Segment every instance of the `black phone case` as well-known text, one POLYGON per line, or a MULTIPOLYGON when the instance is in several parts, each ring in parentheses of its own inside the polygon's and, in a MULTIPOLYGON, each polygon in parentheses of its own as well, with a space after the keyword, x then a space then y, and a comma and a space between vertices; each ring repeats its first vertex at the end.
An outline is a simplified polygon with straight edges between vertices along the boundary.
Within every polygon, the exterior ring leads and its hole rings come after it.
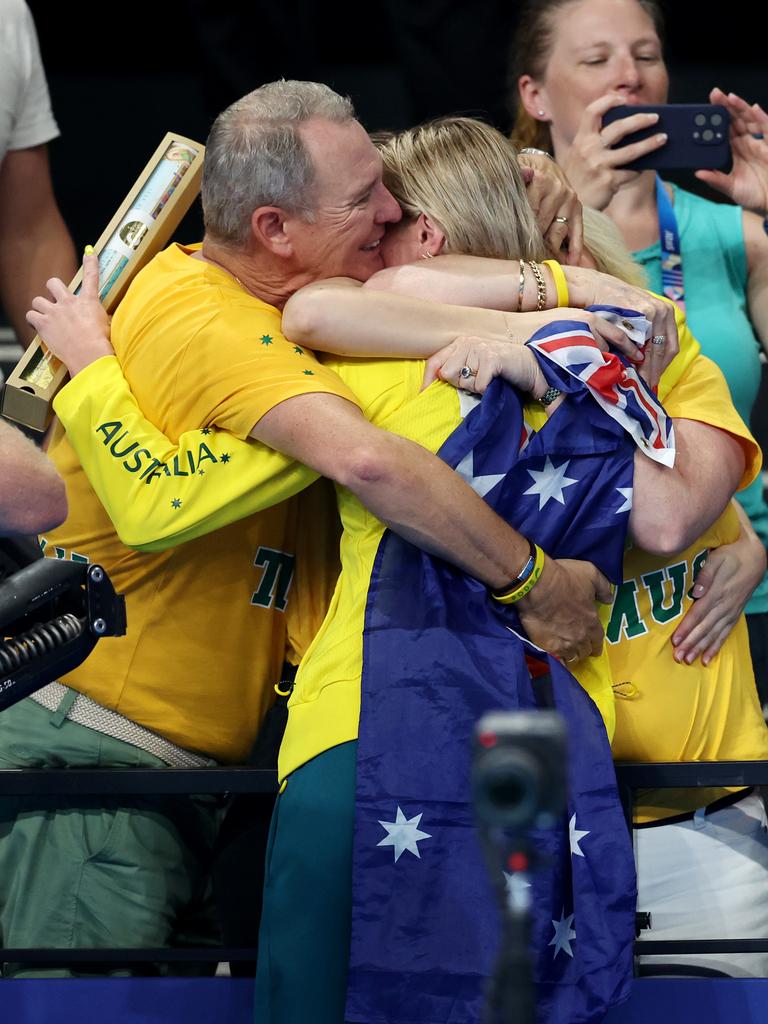
POLYGON ((618 149, 661 132, 667 132, 668 140, 661 148, 623 166, 627 170, 666 169, 706 169, 729 170, 731 163, 729 136, 730 117, 725 107, 714 104, 673 104, 669 105, 622 105, 611 109, 603 117, 603 126, 638 112, 655 112, 659 114, 659 121, 648 128, 625 136, 614 149, 618 149))

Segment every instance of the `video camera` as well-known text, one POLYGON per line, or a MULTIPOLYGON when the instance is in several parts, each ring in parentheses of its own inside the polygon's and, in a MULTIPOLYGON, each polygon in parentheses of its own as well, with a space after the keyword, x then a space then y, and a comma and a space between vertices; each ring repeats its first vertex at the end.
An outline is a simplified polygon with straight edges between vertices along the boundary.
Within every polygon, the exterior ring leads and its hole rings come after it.
POLYGON ((126 628, 124 596, 116 594, 106 571, 99 565, 47 558, 39 558, 0 582, 0 712, 8 707, 78 666, 91 652, 102 636, 124 636, 126 628))
POLYGON ((502 909, 503 931, 501 949, 489 989, 486 1020, 491 1024, 533 1024, 535 1017, 535 998, 530 955, 530 893, 529 872, 535 864, 536 852, 530 837, 531 830, 553 827, 561 817, 566 804, 566 735, 564 722, 556 711, 549 710, 488 713, 476 724, 471 782, 478 827, 492 881, 502 909))

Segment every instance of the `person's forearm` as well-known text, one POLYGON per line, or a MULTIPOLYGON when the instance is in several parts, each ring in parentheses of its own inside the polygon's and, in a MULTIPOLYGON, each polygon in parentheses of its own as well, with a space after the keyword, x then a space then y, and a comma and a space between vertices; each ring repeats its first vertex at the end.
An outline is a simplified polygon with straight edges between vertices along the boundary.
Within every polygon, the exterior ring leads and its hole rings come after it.
MULTIPOLYGON (((349 403, 331 396, 305 395, 282 402, 259 419, 251 435, 299 460, 351 490, 374 515, 406 539, 454 565, 494 589, 509 587, 528 560, 530 552, 528 541, 503 521, 454 471, 428 451, 410 441, 375 428, 349 403)), ((543 573, 532 590, 521 599, 517 609, 532 641, 565 658, 583 657, 601 650, 602 631, 593 600, 608 600, 608 585, 590 563, 575 563, 576 568, 545 558, 543 573)))
POLYGON ((317 476, 308 468, 255 441, 244 441, 225 431, 209 428, 185 431, 175 443, 144 417, 114 355, 83 370, 58 393, 53 406, 95 492, 109 516, 122 543, 142 551, 157 551, 177 546, 284 501, 309 485, 317 476), (117 440, 124 456, 116 456, 112 450, 117 440))
POLYGON ((377 518, 414 545, 446 560, 492 588, 505 587, 517 574, 528 557, 529 549, 527 540, 497 516, 483 500, 473 492, 455 472, 418 445, 390 434, 386 444, 363 453, 349 466, 343 482, 377 518))
MULTIPOLYGON (((535 276, 527 263, 524 268, 522 300, 519 304, 520 272, 520 261, 457 255, 444 255, 428 261, 390 268, 379 272, 369 279, 363 287, 365 291, 384 290, 460 306, 467 305, 512 312, 518 309, 529 312, 537 309, 538 295, 535 276)), ((546 288, 545 309, 557 307, 557 290, 550 270, 545 264, 539 264, 546 288)))
POLYGON ((515 577, 528 557, 528 542, 499 518, 451 468, 419 445, 371 425, 351 403, 331 395, 309 394, 290 398, 271 409, 255 425, 250 435, 348 488, 374 515, 410 541, 447 560, 492 587, 502 587, 515 577))
POLYGON ((316 350, 345 355, 363 354, 376 357, 426 358, 464 333, 508 340, 506 315, 501 311, 445 304, 407 295, 370 291, 339 280, 309 285, 293 295, 285 306, 282 322, 283 333, 290 340, 316 350))
POLYGON ((745 467, 744 451, 738 441, 726 432, 696 421, 674 420, 676 456, 674 468, 659 465, 639 452, 635 457, 635 473, 630 530, 636 544, 645 550, 658 555, 672 555, 686 549, 721 515, 739 484, 745 467))
POLYGON ((55 275, 68 283, 73 278, 77 269, 74 246, 61 216, 57 209, 50 221, 35 227, 28 228, 23 235, 9 238, 0 243, 0 294, 3 306, 20 343, 25 346, 31 342, 35 333, 24 317, 34 296, 43 291, 47 279, 55 275))
POLYGON ((45 531, 58 525, 66 518, 67 506, 65 486, 50 460, 25 435, 0 418, 0 469, 3 483, 0 489, 0 535, 27 535, 45 531))
POLYGON ((35 334, 25 319, 25 314, 35 296, 43 291, 46 281, 54 275, 69 283, 77 269, 74 246, 55 199, 50 176, 47 147, 41 145, 7 152, 0 164, 0 298, 21 342, 27 344, 35 334))

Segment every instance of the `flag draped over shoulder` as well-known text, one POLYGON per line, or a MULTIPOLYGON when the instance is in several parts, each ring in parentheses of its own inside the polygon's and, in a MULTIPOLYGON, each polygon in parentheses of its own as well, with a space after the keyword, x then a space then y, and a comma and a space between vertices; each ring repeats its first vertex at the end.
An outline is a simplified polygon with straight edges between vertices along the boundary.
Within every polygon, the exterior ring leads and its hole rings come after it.
MULTIPOLYGON (((487 711, 536 707, 539 698, 524 655, 531 650, 513 607, 491 602, 483 585, 387 532, 380 546, 370 584, 365 624, 353 859, 352 941, 346 1021, 368 1024, 467 1024, 481 1020, 486 981, 492 970, 500 936, 499 911, 476 834, 469 789, 471 737, 476 720, 487 711)), ((582 377, 586 363, 606 364, 581 324, 557 323, 534 335, 532 348, 572 332, 572 357, 567 367, 536 350, 548 382, 571 395, 536 434, 525 425, 518 394, 498 380, 439 451, 504 519, 538 542, 551 556, 592 560, 611 580, 619 581, 631 499, 635 445, 623 420, 641 421, 644 438, 667 430, 665 414, 642 384, 640 401, 606 416, 582 377)), ((617 795, 609 745, 598 710, 579 684, 557 660, 538 652, 549 664, 555 706, 565 718, 569 737, 569 802, 559 827, 535 837, 549 862, 533 875, 532 936, 539 1020, 554 1024, 593 1022, 628 994, 634 936, 635 880, 631 842, 617 795)), ((612 383, 600 382, 620 408, 623 365, 619 364, 612 383)))

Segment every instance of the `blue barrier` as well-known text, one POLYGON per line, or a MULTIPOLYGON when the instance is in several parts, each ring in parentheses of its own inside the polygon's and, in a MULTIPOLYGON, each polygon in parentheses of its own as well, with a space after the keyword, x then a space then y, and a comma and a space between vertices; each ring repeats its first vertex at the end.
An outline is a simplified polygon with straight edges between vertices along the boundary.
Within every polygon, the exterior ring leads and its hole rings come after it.
POLYGON ((635 980, 629 1001, 606 1015, 604 1024, 676 1024, 764 1024, 768 1015, 768 979, 651 978, 635 980))
MULTIPOLYGON (((0 982, 0 1002, 3 1020, 19 1024, 138 1024, 254 1024, 252 1012, 253 982, 247 979, 143 979, 90 979, 8 980, 0 982)), ((764 1024, 768 1007, 768 979, 705 979, 649 978, 636 981, 629 1002, 609 1013, 603 1024, 698 1024, 764 1024)))
POLYGON ((156 1024, 253 1024, 253 979, 208 978, 204 979, 169 978, 161 979, 110 978, 105 979, 0 980, 0 1016, 2 1021, 17 1024, 156 1024))

